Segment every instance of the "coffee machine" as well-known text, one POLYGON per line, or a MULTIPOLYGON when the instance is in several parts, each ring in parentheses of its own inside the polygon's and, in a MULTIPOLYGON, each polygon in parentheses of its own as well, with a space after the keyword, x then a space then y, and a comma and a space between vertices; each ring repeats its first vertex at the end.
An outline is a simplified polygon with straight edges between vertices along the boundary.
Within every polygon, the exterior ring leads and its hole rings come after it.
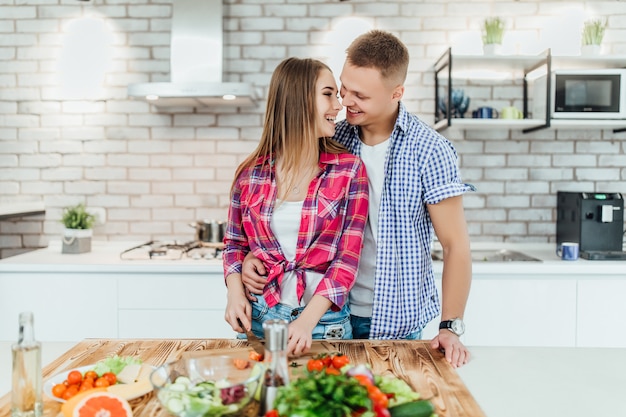
POLYGON ((626 252, 623 252, 624 218, 624 201, 622 195, 618 193, 603 193, 567 192, 557 191, 557 246, 564 242, 577 242, 579 245, 581 258, 593 260, 605 260, 626 259, 626 252))

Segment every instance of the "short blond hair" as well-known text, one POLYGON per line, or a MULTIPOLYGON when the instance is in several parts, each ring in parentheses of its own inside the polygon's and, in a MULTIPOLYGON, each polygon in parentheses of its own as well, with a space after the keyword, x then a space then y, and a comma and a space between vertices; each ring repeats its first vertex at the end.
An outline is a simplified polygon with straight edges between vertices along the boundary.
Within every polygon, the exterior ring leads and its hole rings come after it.
POLYGON ((407 75, 409 60, 409 55, 407 47, 395 36, 391 33, 379 30, 373 30, 361 35, 354 40, 347 49, 347 61, 352 65, 357 67, 374 68, 380 71, 383 78, 398 84, 404 84, 407 75))

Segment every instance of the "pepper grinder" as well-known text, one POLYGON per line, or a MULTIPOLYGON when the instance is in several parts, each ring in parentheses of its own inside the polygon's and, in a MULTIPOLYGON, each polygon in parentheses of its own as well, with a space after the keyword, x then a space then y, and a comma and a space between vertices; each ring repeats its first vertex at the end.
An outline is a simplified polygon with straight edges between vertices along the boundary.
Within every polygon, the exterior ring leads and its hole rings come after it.
POLYGON ((279 319, 265 321, 263 324, 265 340, 266 358, 266 369, 261 394, 262 403, 261 406, 263 415, 273 408, 278 388, 289 383, 288 357, 287 354, 288 330, 288 321, 279 319))
POLYGON ((42 388, 41 349, 41 344, 35 340, 34 333, 33 312, 22 312, 19 316, 19 334, 17 343, 12 345, 12 379, 11 412, 11 417, 40 417, 43 413, 42 388))

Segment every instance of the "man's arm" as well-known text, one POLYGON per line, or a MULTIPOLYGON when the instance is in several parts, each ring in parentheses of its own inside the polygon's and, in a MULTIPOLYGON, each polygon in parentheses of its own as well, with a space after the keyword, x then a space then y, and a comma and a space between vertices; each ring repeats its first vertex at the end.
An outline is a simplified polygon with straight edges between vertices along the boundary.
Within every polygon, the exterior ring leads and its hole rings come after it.
MULTIPOLYGON (((428 209, 435 232, 443 249, 442 300, 442 321, 463 317, 471 283, 471 258, 469 237, 463 209, 462 196, 456 196, 445 199, 436 204, 428 205, 428 209)), ((455 367, 460 367, 469 360, 470 354, 457 335, 443 328, 430 344, 434 348, 441 348, 445 350, 446 359, 455 367)))

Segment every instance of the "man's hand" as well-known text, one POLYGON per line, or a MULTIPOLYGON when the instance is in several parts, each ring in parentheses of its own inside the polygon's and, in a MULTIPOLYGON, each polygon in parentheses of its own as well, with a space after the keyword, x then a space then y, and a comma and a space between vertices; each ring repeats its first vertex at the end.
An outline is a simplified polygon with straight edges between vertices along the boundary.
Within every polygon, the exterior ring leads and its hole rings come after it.
POLYGON ((446 360, 451 363, 453 368, 458 368, 469 362, 470 356, 470 352, 462 343, 457 335, 445 329, 440 330, 439 334, 432 339, 431 344, 431 349, 442 349, 445 353, 446 360))
POLYGON ((251 253, 250 251, 244 260, 242 268, 242 281, 245 288, 247 298, 251 301, 257 301, 256 297, 252 294, 262 294, 267 280, 266 275, 267 272, 263 263, 251 253))

